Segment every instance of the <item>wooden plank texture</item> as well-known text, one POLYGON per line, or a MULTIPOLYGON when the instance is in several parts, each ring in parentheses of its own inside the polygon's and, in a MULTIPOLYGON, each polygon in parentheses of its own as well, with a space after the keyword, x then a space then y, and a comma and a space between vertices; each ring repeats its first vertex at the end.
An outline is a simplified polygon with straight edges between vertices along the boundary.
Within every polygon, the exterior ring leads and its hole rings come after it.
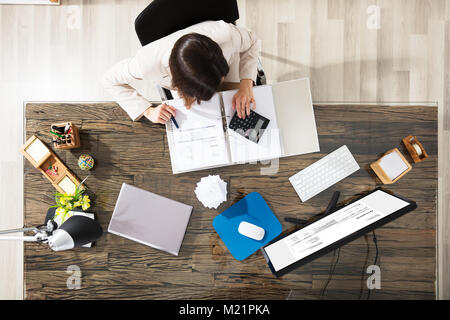
MULTIPOLYGON (((321 150, 317 153, 281 159, 278 172, 273 175, 261 175, 262 164, 245 164, 176 175, 172 175, 164 127, 146 121, 132 122, 115 103, 80 104, 72 103, 28 103, 26 107, 26 137, 35 134, 48 144, 51 138, 47 128, 55 121, 72 121, 80 128, 81 148, 70 150, 55 150, 59 157, 81 180, 87 175, 75 163, 81 153, 91 154, 96 159, 96 165, 86 183, 93 198, 93 211, 106 231, 122 183, 128 183, 190 205, 194 208, 180 254, 176 257, 106 232, 92 248, 53 253, 45 245, 25 244, 25 286, 27 299, 301 299, 366 299, 367 293, 365 268, 373 263, 375 250, 371 235, 359 238, 341 248, 334 274, 329 282, 330 266, 337 256, 332 252, 278 279, 272 275, 261 253, 257 252, 243 262, 235 261, 215 231, 211 223, 215 216, 250 192, 257 191, 264 197, 279 219, 285 229, 292 228, 283 218, 290 216, 308 219, 324 210, 334 190, 341 190, 341 200, 349 199, 359 193, 373 189, 380 183, 369 169, 369 164, 387 150, 398 147, 410 162, 411 160, 401 142, 402 138, 412 133, 416 134, 427 150, 430 159, 412 166, 413 170, 388 189, 415 200, 419 208, 377 230, 382 289, 371 292, 370 299, 434 299, 436 274, 437 124, 437 107, 354 106, 350 105, 314 106, 321 150), (290 176, 344 144, 348 145, 362 169, 305 203, 301 202, 288 180, 290 176), (204 208, 193 193, 197 181, 209 174, 219 174, 228 184, 228 200, 216 210, 204 208), (65 284, 69 275, 66 271, 69 265, 78 265, 82 273, 82 285, 80 290, 69 290, 65 284), (327 282, 327 291, 321 291, 327 282)), ((41 224, 52 201, 53 188, 30 164, 24 163, 24 220, 27 225, 41 224)))

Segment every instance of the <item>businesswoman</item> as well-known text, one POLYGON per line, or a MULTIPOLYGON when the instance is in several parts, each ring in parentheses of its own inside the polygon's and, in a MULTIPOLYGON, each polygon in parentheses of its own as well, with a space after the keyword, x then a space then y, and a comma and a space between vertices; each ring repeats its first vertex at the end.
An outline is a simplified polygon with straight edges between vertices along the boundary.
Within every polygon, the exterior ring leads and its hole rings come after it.
POLYGON ((130 85, 133 81, 141 79, 154 81, 164 87, 178 92, 179 96, 184 99, 185 105, 188 110, 194 102, 208 101, 225 83, 239 83, 239 88, 233 99, 233 109, 237 110, 238 116, 242 118, 250 114, 250 108, 256 108, 253 93, 253 82, 256 78, 258 58, 257 40, 254 34, 248 30, 223 21, 206 21, 176 32, 146 45, 140 49, 134 57, 123 60, 114 65, 103 77, 102 84, 135 122, 143 116, 155 123, 165 124, 176 112, 174 108, 164 104, 154 107, 130 85))

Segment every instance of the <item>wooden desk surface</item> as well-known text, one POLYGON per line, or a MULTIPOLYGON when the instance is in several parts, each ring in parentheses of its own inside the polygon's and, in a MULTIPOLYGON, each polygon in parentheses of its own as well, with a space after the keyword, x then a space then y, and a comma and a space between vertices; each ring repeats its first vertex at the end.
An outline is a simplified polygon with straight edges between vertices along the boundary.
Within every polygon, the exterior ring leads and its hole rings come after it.
MULTIPOLYGON (((412 161, 401 142, 402 138, 412 134, 420 138, 430 157, 426 161, 413 165, 413 170, 398 182, 386 188, 416 201, 418 209, 376 230, 379 249, 379 265, 381 269, 381 289, 372 291, 370 299, 435 299, 436 261, 437 157, 437 107, 315 106, 315 111, 321 151, 317 153, 281 159, 278 173, 274 175, 260 175, 260 169, 268 166, 246 164, 177 175, 172 174, 164 127, 146 121, 134 122, 114 103, 80 104, 56 103, 29 103, 26 107, 26 138, 35 133, 50 146, 49 124, 58 121, 71 121, 80 127, 82 144, 80 149, 56 152, 70 169, 82 180, 86 174, 75 164, 80 154, 87 153, 95 157, 96 164, 86 184, 95 196, 93 211, 106 231, 122 182, 128 183, 193 206, 193 212, 179 256, 174 256, 106 232, 93 248, 53 253, 47 246, 30 243, 25 244, 25 286, 27 299, 293 299, 311 298, 366 299, 367 293, 365 269, 374 262, 375 249, 371 234, 360 238, 342 247, 333 277, 329 280, 330 268, 338 253, 332 252, 278 279, 272 275, 261 253, 257 252, 243 262, 235 261, 214 230, 212 224, 213 218, 248 193, 255 191, 261 193, 286 229, 292 226, 284 221, 284 217, 310 218, 324 210, 335 190, 341 191, 341 200, 349 199, 356 194, 376 188, 377 182, 368 165, 387 150, 398 147, 411 163, 412 161), (359 171, 305 203, 301 202, 287 178, 344 144, 349 147, 361 167, 359 171), (228 201, 215 210, 204 208, 192 192, 200 178, 209 174, 219 174, 228 184, 228 201), (69 275, 66 268, 71 265, 79 266, 82 273, 81 290, 70 290, 65 286, 69 275), (327 289, 321 298, 321 290, 328 281, 327 289)), ((51 197, 55 190, 28 162, 24 161, 24 189, 25 223, 30 226, 42 224, 48 207, 54 203, 51 197)))

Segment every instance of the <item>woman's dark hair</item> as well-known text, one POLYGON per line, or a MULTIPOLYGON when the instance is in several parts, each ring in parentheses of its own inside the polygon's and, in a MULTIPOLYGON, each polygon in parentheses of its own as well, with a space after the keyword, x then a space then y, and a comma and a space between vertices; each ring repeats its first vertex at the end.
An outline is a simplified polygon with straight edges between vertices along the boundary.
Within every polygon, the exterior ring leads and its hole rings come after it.
POLYGON ((190 33, 177 40, 172 50, 169 61, 169 65, 172 76, 172 86, 177 89, 184 98, 192 98, 196 99, 198 103, 209 100, 217 90, 224 76, 228 73, 229 67, 218 44, 209 37, 196 33, 190 33))

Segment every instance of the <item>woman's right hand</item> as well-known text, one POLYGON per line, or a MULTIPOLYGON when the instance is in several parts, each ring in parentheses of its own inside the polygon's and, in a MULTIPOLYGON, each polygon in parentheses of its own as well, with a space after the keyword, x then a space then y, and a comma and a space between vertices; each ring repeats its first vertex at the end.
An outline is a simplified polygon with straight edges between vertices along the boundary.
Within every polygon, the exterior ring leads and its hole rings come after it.
POLYGON ((174 118, 176 114, 176 110, 174 107, 164 104, 162 104, 156 107, 151 107, 147 109, 144 113, 144 116, 150 120, 151 122, 156 123, 164 124, 171 119, 172 115, 174 118))

